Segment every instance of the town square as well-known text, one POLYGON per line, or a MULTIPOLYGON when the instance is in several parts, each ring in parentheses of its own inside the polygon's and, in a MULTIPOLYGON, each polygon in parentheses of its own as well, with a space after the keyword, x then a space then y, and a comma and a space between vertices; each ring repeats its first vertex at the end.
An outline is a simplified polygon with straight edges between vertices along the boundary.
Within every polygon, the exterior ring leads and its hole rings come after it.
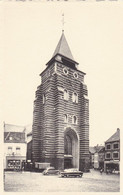
POLYGON ((123 94, 121 89, 122 85, 122 63, 121 52, 123 48, 121 43, 123 39, 121 28, 123 28, 122 17, 122 8, 108 5, 101 8, 98 5, 88 4, 87 8, 81 1, 74 5, 72 4, 53 4, 53 7, 48 4, 37 3, 32 6, 31 2, 21 4, 16 2, 15 4, 8 3, 4 4, 4 18, 3 22, 4 32, 4 58, 3 77, 4 88, 3 93, 3 145, 3 188, 4 192, 121 192, 121 154, 122 114, 123 116, 122 104, 123 94))
POLYGON ((45 176, 41 173, 37 172, 6 172, 5 175, 4 188, 5 192, 120 192, 120 175, 116 174, 108 174, 102 173, 101 175, 99 171, 90 170, 92 171, 89 173, 84 173, 82 178, 61 178, 60 176, 52 175, 45 176))

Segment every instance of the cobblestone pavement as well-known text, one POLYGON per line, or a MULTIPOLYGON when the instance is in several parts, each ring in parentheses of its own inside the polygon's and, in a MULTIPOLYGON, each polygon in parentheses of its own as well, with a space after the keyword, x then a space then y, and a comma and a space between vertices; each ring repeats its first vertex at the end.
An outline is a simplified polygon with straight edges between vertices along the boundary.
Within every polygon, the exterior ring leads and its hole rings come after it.
POLYGON ((56 175, 45 176, 41 173, 31 172, 6 172, 5 175, 4 190, 10 192, 61 192, 110 192, 119 192, 120 190, 120 175, 116 175, 112 174, 107 175, 103 172, 101 175, 99 171, 91 170, 91 172, 89 173, 84 173, 82 178, 62 178, 56 175))

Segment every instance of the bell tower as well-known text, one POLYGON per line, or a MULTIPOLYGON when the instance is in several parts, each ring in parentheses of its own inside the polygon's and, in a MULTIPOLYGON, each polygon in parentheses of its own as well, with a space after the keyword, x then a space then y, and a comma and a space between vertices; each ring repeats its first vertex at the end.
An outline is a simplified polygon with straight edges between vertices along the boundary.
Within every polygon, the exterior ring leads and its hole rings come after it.
POLYGON ((34 106, 33 117, 32 146, 32 150, 33 162, 49 162, 53 166, 58 169, 62 170, 66 168, 71 168, 73 167, 83 171, 89 169, 89 104, 87 87, 84 82, 85 73, 79 70, 78 69, 78 62, 75 61, 71 52, 63 31, 60 39, 51 59, 47 62, 45 70, 40 74, 41 78, 41 85, 37 89, 35 97, 34 106))

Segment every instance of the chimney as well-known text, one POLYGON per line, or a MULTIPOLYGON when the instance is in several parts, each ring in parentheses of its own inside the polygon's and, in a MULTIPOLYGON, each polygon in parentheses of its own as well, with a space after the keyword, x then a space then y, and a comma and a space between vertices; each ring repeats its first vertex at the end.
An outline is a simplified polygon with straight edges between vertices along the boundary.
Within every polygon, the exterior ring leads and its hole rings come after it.
POLYGON ((117 132, 121 131, 119 130, 121 129, 117 128, 117 132))

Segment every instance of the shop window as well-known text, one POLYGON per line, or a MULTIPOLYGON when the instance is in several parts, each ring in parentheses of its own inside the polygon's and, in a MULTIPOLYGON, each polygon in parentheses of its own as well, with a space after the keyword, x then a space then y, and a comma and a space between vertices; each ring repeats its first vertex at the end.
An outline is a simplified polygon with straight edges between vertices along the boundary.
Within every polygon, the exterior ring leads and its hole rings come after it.
POLYGON ((118 149, 119 148, 118 144, 114 144, 113 147, 114 145, 114 149, 118 149))
POLYGON ((9 168, 11 168, 14 169, 12 168, 16 169, 20 168, 20 160, 8 160, 8 165, 7 163, 8 167, 9 168))
POLYGON ((110 144, 106 146, 107 149, 111 149, 111 145, 110 144))
POLYGON ((72 96, 72 101, 76 103, 78 103, 78 95, 75 91, 72 96))
POLYGON ((65 88, 64 93, 64 99, 67 100, 69 99, 69 94, 67 90, 65 88))
POLYGON ((116 153, 113 153, 113 158, 117 158, 116 159, 119 157, 118 152, 114 152, 116 153))

